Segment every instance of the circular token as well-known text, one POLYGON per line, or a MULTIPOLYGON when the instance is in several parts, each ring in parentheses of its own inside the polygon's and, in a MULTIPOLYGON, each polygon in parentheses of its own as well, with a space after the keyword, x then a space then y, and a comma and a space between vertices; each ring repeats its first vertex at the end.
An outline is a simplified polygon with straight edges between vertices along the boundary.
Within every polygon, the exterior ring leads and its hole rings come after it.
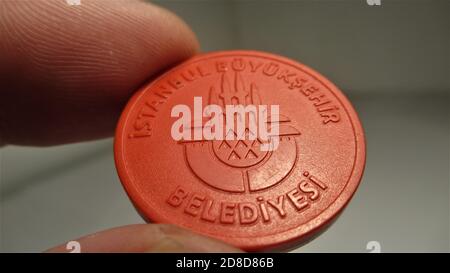
POLYGON ((338 88, 321 75, 302 64, 277 55, 253 51, 225 51, 203 54, 192 58, 152 81, 135 94, 124 110, 118 125, 115 142, 115 158, 117 170, 123 185, 136 208, 147 221, 174 224, 223 241, 249 251, 259 251, 271 248, 281 248, 304 241, 328 226, 350 200, 360 182, 365 164, 365 141, 362 127, 354 109, 338 88))

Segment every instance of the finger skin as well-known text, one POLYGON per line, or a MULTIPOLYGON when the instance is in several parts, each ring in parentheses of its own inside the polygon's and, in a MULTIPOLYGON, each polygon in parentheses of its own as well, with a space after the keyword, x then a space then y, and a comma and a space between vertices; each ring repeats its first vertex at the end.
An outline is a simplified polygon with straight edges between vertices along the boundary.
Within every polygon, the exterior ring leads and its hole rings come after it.
POLYGON ((143 82, 162 71, 190 57, 198 51, 198 43, 195 36, 186 24, 173 14, 155 5, 133 0, 82 0, 80 6, 70 6, 63 0, 31 1, 2 0, 0 4, 0 144, 39 145, 53 145, 100 138, 112 135, 121 111, 130 96, 143 82))
MULTIPOLYGON (((79 244, 81 253, 104 252, 194 252, 242 252, 242 251, 219 241, 193 233, 183 229, 171 225, 159 224, 142 224, 138 225, 132 225, 111 229, 86 236, 76 240, 79 244)), ((46 251, 52 253, 71 252, 66 248, 67 244, 64 244, 46 251)))

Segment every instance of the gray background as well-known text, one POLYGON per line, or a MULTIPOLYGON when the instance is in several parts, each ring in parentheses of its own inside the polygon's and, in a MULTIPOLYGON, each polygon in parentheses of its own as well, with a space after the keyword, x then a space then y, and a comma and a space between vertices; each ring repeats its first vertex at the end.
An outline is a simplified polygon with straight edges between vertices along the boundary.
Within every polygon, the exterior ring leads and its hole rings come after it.
MULTIPOLYGON (((364 0, 304 1, 156 1, 182 17, 197 33, 204 51, 232 49, 254 49, 272 52, 295 59, 319 71, 340 87, 350 98, 361 117, 367 138, 367 163, 364 178, 354 198, 342 215, 326 232, 308 244, 293 250, 299 252, 368 252, 365 247, 369 241, 379 241, 382 252, 410 252, 449 251, 449 172, 450 132, 449 128, 450 84, 449 57, 450 1, 404 1, 382 0, 382 6, 368 6, 364 0)), ((143 222, 130 203, 117 177, 113 162, 112 139, 47 148, 7 147, 0 150, 0 251, 39 251, 85 234, 120 225, 143 222)))

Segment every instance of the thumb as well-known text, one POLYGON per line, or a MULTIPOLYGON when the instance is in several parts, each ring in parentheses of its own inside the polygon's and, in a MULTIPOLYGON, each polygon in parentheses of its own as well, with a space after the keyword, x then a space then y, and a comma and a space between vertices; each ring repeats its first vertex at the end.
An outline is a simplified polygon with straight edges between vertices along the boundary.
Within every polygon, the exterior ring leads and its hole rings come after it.
MULTIPOLYGON (((142 224, 138 225, 132 225, 115 228, 89 235, 76 240, 78 244, 81 253, 98 252, 242 252, 242 251, 217 240, 199 235, 172 225, 158 224, 142 224)), ((67 243, 53 248, 45 252, 70 252, 67 247, 67 243)))

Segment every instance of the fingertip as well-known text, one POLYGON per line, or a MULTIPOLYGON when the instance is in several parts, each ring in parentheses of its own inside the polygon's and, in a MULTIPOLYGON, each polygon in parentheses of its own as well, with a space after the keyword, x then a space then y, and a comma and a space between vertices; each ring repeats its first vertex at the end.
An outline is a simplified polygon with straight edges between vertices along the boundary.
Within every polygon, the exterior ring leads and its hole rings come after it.
POLYGON ((199 46, 198 40, 193 32, 182 19, 165 9, 149 3, 138 1, 83 0, 80 6, 75 7, 67 5, 65 1, 10 1, 2 2, 2 24, 0 24, 0 48, 8 53, 1 57, 0 72, 7 77, 0 77, 0 115, 2 124, 0 133, 4 143, 12 144, 44 146, 82 141, 112 136, 119 116, 122 109, 132 94, 146 81, 162 71, 190 57, 198 52, 199 46))
POLYGON ((111 229, 92 234, 50 249, 46 251, 50 253, 69 252, 69 246, 75 242, 78 246, 79 252, 142 252, 153 253, 170 252, 174 253, 197 252, 209 252, 213 253, 228 252, 242 252, 242 251, 217 240, 197 234, 175 226, 163 224, 142 224, 138 225, 131 225, 111 229))

